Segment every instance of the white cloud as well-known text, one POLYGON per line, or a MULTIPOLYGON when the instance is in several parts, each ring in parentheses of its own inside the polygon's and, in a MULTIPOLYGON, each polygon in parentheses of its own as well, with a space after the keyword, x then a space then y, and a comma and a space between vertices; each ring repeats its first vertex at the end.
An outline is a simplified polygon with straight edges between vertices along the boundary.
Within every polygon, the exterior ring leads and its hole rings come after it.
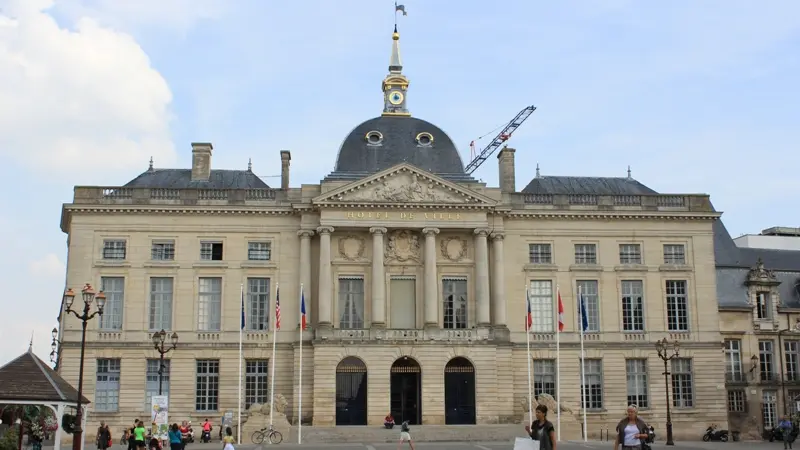
POLYGON ((54 279, 63 278, 65 273, 65 266, 63 262, 61 262, 57 255, 50 253, 37 260, 31 261, 29 265, 29 270, 32 275, 39 277, 54 278, 54 279))
POLYGON ((0 14, 0 155, 11 158, 22 164, 61 174, 76 170, 89 171, 102 168, 104 172, 142 166, 151 155, 166 164, 174 162, 176 157, 169 131, 171 92, 164 78, 150 64, 149 58, 132 37, 101 26, 93 19, 86 17, 78 18, 70 29, 62 27, 44 11, 53 5, 49 0, 11 0, 1 3, 0 14))

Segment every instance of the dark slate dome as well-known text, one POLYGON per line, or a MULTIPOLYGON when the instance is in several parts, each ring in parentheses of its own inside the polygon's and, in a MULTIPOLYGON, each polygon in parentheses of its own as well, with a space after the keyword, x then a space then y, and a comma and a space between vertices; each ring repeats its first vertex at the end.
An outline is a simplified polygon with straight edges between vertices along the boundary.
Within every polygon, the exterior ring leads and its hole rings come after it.
POLYGON ((405 116, 381 116, 366 121, 357 126, 344 140, 339 151, 334 171, 325 179, 330 180, 350 180, 359 179, 402 163, 407 163, 452 181, 473 181, 472 177, 464 173, 464 165, 454 143, 446 133, 438 127, 424 120, 405 116))

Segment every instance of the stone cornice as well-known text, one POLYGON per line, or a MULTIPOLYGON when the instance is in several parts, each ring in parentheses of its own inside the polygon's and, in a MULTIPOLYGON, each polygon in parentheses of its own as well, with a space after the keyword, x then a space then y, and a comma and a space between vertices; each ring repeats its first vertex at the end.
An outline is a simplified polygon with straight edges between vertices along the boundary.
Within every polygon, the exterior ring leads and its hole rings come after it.
POLYGON ((177 214, 181 215, 188 214, 212 215, 292 215, 296 213, 292 208, 286 207, 244 207, 240 208, 225 206, 205 206, 197 207, 175 206, 143 206, 131 205, 109 206, 83 206, 68 204, 64 205, 64 212, 75 213, 132 214, 177 214))
POLYGON ((596 210, 574 211, 527 211, 514 210, 503 213, 508 219, 548 219, 571 220, 606 220, 610 219, 623 220, 706 220, 714 221, 721 217, 721 213, 690 213, 677 211, 673 212, 622 211, 600 211, 596 210))

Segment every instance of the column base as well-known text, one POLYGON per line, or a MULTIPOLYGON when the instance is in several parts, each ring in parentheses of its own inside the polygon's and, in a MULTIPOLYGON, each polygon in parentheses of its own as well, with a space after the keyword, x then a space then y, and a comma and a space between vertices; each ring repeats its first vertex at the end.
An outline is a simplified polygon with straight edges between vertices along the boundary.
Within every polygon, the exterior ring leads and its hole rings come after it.
POLYGON ((491 330, 492 340, 498 341, 509 342, 510 340, 510 331, 506 325, 494 325, 491 330))

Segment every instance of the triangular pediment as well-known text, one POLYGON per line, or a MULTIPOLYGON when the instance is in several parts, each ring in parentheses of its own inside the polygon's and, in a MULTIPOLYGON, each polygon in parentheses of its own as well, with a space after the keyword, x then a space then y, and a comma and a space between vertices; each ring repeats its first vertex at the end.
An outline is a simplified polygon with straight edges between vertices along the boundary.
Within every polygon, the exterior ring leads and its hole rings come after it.
POLYGON ((493 199, 460 186, 435 175, 406 163, 403 163, 373 175, 325 193, 313 199, 313 204, 418 204, 423 205, 462 204, 466 206, 490 206, 496 203, 493 199))

